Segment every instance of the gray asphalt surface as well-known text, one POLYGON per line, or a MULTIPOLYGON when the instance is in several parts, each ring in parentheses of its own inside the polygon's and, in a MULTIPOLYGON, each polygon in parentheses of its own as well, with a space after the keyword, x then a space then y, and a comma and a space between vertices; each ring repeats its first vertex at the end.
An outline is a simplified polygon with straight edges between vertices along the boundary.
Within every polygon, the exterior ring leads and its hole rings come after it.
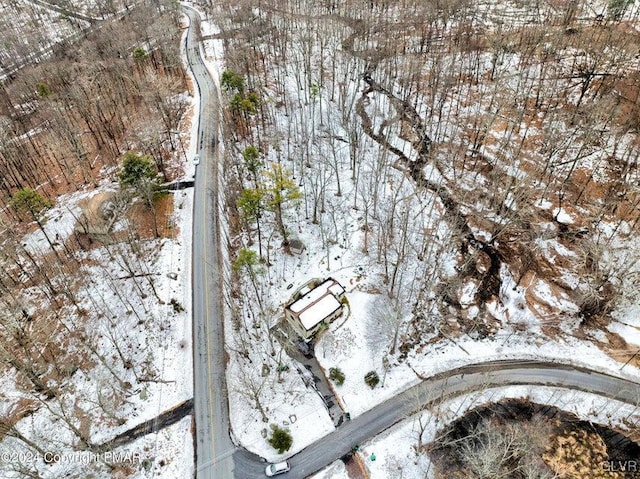
POLYGON ((196 428, 196 478, 201 479, 234 479, 233 453, 235 448, 230 439, 229 414, 225 375, 223 323, 221 313, 221 292, 219 274, 218 197, 218 162, 216 116, 218 100, 215 86, 204 64, 199 50, 200 28, 200 17, 192 8, 182 7, 190 21, 186 44, 187 57, 200 93, 200 119, 197 142, 197 152, 200 156, 200 163, 196 168, 193 217, 193 247, 192 251, 193 283, 194 399, 194 408, 196 428))
MULTIPOLYGON (((589 392, 636 405, 640 402, 640 385, 634 382, 600 373, 561 364, 530 361, 501 361, 478 364, 457 369, 426 380, 342 425, 334 432, 317 441, 289 459, 292 471, 280 477, 284 479, 302 479, 318 471, 348 453, 354 445, 362 443, 401 421, 410 417, 418 411, 443 399, 448 399, 465 393, 490 387, 513 385, 545 385, 589 392)), ((256 457, 240 450, 236 454, 237 471, 243 471, 237 478, 254 479, 264 478, 263 463, 256 463, 256 457)))
MULTIPOLYGON (((220 314, 220 289, 217 272, 219 247, 217 224, 217 171, 218 159, 215 144, 215 109, 218 100, 215 87, 204 65, 197 46, 199 35, 199 16, 191 8, 183 7, 191 22, 187 42, 187 56, 200 90, 200 124, 198 141, 201 162, 197 169, 195 188, 193 242, 194 375, 195 393, 197 477, 210 479, 263 479, 265 463, 259 457, 244 450, 234 448, 229 436, 228 404, 224 372, 224 351, 222 321, 220 314)), ((513 385, 548 385, 589 392, 636 405, 640 402, 640 385, 632 381, 562 364, 532 361, 496 361, 459 368, 428 379, 379 405, 349 422, 342 424, 337 430, 312 444, 289 459, 292 469, 282 479, 302 479, 318 471, 348 453, 355 444, 360 444, 419 411, 444 399, 490 387, 513 385)))

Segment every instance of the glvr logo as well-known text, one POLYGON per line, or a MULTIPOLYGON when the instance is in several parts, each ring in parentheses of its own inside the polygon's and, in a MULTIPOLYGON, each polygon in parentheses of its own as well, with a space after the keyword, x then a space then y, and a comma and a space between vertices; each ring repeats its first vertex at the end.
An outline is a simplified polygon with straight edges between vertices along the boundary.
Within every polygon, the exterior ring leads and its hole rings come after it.
POLYGON ((640 461, 634 460, 623 460, 607 459, 603 464, 603 470, 610 472, 640 472, 640 461))

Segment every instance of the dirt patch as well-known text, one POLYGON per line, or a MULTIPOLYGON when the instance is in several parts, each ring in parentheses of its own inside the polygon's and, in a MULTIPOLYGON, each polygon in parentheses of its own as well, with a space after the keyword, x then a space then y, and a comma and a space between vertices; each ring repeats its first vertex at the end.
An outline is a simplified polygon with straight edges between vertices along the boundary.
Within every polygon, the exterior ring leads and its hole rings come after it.
POLYGON ((345 457, 342 460, 345 466, 349 479, 369 479, 369 475, 368 475, 362 459, 359 455, 349 454, 345 457))
POLYGON ((621 363, 640 368, 640 348, 631 346, 618 334, 604 329, 604 333, 606 336, 607 342, 596 341, 597 346, 614 359, 621 363))
POLYGON ((114 201, 117 193, 113 191, 102 191, 87 199, 83 199, 79 203, 82 213, 76 225, 75 230, 82 233, 89 234, 108 234, 116 218, 114 201))
POLYGON ((150 208, 142 202, 135 203, 126 214, 130 223, 135 229, 140 238, 150 239, 159 237, 170 238, 175 238, 178 232, 173 220, 174 199, 172 194, 164 194, 157 197, 154 201, 153 208, 150 208))

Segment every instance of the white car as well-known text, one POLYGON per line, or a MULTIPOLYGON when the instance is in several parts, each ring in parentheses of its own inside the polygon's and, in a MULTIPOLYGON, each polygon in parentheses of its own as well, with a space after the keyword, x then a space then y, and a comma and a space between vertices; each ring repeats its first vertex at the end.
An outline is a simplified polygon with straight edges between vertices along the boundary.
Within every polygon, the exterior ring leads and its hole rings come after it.
POLYGON ((193 159, 193 163, 194 165, 198 165, 200 163, 200 159, 199 155, 195 155, 193 159))
POLYGON ((266 476, 270 477, 288 472, 290 470, 290 466, 287 461, 283 461, 278 463, 270 464, 266 467, 265 472, 266 476))

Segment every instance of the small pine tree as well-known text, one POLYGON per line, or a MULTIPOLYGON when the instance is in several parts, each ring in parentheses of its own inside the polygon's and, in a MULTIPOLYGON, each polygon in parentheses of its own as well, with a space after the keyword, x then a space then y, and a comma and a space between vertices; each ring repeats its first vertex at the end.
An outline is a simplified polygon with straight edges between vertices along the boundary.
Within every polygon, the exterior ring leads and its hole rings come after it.
POLYGON ((260 290, 257 285, 256 276, 260 272, 256 267, 259 263, 257 255, 255 251, 245 248, 241 248, 238 252, 235 260, 232 265, 232 269, 237 272, 245 270, 248 274, 250 280, 252 284, 260 307, 262 308, 262 303, 260 290))
POLYGON ((221 85, 225 91, 235 91, 241 94, 244 92, 244 80, 241 76, 230 70, 225 70, 222 75, 221 80, 221 85))
POLYGON ((232 267, 234 271, 239 271, 245 268, 250 271, 250 275, 253 271, 253 268, 258 264, 258 260, 257 255, 255 251, 243 248, 238 251, 236 259, 233 263, 232 267))
POLYGON ((246 221, 256 221, 260 219, 261 215, 264 192, 260 189, 254 189, 248 188, 243 190, 236 203, 241 214, 241 218, 246 221))
POLYGON ((38 96, 43 97, 47 97, 53 94, 51 89, 46 83, 40 82, 41 83, 37 83, 36 87, 38 95, 38 96))
POLYGON ((45 198, 36 191, 30 188, 24 188, 17 191, 12 197, 9 202, 10 206, 19 214, 28 214, 29 219, 33 219, 39 223, 44 212, 53 206, 53 202, 45 198))
POLYGON ((289 431, 280 427, 276 425, 271 425, 272 433, 271 437, 268 440, 269 444, 281 454, 287 451, 292 447, 293 439, 289 431))
POLYGON ((372 389, 376 387, 376 386, 379 382, 379 377, 376 371, 370 371, 365 375, 364 380, 367 385, 372 389))
POLYGON ((240 216, 247 226, 251 221, 255 221, 257 228, 259 253, 261 259, 262 257, 262 238, 260 221, 262 213, 264 192, 260 189, 253 189, 249 188, 243 190, 236 203, 240 212, 240 216))
POLYGON ((234 111, 243 113, 247 115, 253 115, 257 114, 260 101, 259 97, 255 92, 251 92, 245 96, 243 93, 237 93, 231 98, 230 103, 234 111))
POLYGON ((302 193, 298 187, 290 172, 278 163, 273 163, 270 169, 266 171, 264 175, 266 180, 264 184, 265 197, 267 206, 275 212, 276 218, 276 223, 280 232, 283 237, 283 243, 288 245, 288 239, 283 219, 283 205, 287 203, 296 201, 302 197, 302 193))
POLYGON ((336 367, 333 367, 329 369, 329 376, 332 381, 337 385, 340 386, 344 383, 345 379, 345 375, 344 374, 340 369, 336 367))
POLYGON ((263 163, 260 158, 260 151, 254 145, 249 145, 242 151, 242 155, 244 162, 244 164, 247 169, 253 176, 255 181, 257 182, 257 177, 258 173, 263 166, 263 163))
POLYGON ((157 171, 154 162, 149 156, 143 155, 138 155, 132 152, 128 152, 124 156, 118 176, 121 187, 126 188, 138 189, 144 185, 155 181, 157 177, 157 171))
POLYGON ((133 53, 132 55, 135 60, 143 60, 147 58, 148 57, 148 53, 144 48, 140 47, 136 47, 135 49, 134 47, 133 53))

